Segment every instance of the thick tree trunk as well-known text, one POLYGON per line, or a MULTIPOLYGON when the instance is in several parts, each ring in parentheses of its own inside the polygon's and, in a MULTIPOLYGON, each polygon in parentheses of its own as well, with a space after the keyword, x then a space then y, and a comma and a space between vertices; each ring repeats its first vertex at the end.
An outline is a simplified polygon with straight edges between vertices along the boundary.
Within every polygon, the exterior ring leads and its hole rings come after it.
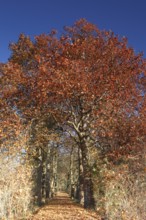
POLYGON ((36 183, 36 188, 35 192, 36 190, 35 194, 37 198, 37 205, 40 206, 41 206, 42 202, 42 175, 43 169, 41 161, 40 161, 37 168, 37 172, 36 183))
POLYGON ((71 198, 74 198, 75 196, 75 190, 74 179, 74 175, 73 177, 74 173, 73 169, 74 165, 74 160, 73 147, 72 147, 70 155, 70 173, 69 177, 70 175, 69 185, 69 189, 71 198))
POLYGON ((46 183, 45 187, 46 195, 46 202, 50 197, 50 171, 49 164, 46 168, 46 183))
POLYGON ((46 200, 47 202, 50 197, 50 166, 51 168, 50 157, 51 147, 49 143, 47 147, 46 163, 46 176, 45 183, 46 181, 45 188, 46 196, 46 200))
POLYGON ((38 169, 37 185, 37 203, 39 207, 42 203, 42 165, 40 165, 38 169))
POLYGON ((55 149, 54 162, 54 167, 53 165, 54 171, 53 170, 54 178, 54 191, 56 195, 57 189, 57 166, 58 158, 58 154, 57 149, 55 149))
POLYGON ((78 193, 77 191, 78 195, 77 194, 80 204, 84 205, 84 181, 83 170, 82 155, 80 148, 78 150, 79 167, 79 178, 78 193))
POLYGON ((45 184, 46 186, 46 155, 43 151, 42 154, 42 199, 45 199, 46 195, 46 191, 45 188, 46 190, 45 184))
POLYGON ((52 169, 51 176, 50 185, 51 191, 50 194, 51 192, 51 197, 53 197, 57 190, 57 162, 58 158, 57 149, 55 149, 53 150, 52 159, 52 165, 51 163, 52 169))
POLYGON ((93 186, 91 174, 89 166, 88 157, 88 149, 85 142, 82 142, 80 146, 82 157, 83 174, 83 182, 84 198, 84 208, 94 208, 94 203, 93 190, 93 186))

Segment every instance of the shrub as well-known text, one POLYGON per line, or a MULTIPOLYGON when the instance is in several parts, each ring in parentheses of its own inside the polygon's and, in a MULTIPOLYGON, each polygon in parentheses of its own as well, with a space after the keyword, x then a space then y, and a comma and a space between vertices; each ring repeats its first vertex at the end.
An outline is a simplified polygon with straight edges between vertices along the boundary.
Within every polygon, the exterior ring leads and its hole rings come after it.
MULTIPOLYGON (((125 161, 125 163, 109 166, 109 164, 104 163, 100 163, 100 170, 96 174, 94 178, 94 183, 96 183, 94 186, 97 211, 104 216, 109 220, 140 220, 145 219, 146 208, 145 203, 146 205, 146 176, 144 168, 144 163, 139 161, 125 161)), ((99 166, 99 161, 98 164, 99 166)))
POLYGON ((28 165, 27 163, 23 164, 19 163, 21 162, 16 161, 16 157, 10 157, 2 155, 0 159, 1 166, 0 169, 0 219, 9 219, 7 220, 14 219, 19 219, 23 218, 27 215, 30 208, 31 202, 32 201, 31 194, 32 183, 31 182, 31 169, 28 165))

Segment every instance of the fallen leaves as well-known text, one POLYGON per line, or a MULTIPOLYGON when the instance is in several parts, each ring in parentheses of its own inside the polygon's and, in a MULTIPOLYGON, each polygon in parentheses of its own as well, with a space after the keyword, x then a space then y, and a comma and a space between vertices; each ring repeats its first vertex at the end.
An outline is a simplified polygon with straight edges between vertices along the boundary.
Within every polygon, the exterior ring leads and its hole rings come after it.
POLYGON ((28 219, 29 220, 101 220, 101 219, 94 210, 86 210, 80 205, 71 200, 67 193, 58 193, 56 197, 55 197, 46 205, 38 210, 38 211, 35 215, 28 219))

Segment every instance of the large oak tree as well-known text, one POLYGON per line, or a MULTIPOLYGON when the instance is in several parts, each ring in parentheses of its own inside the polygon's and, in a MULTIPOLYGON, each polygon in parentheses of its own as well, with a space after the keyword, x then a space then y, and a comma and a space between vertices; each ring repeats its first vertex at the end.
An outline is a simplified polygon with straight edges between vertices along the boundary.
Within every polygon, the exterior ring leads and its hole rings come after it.
POLYGON ((83 171, 83 181, 84 203, 84 207, 92 207, 94 202, 93 198, 92 179, 89 164, 88 152, 90 145, 98 147, 98 149, 107 151, 112 149, 116 152, 126 152, 124 148, 127 147, 131 148, 135 142, 136 138, 140 133, 135 130, 136 126, 134 124, 139 116, 139 105, 144 100, 138 85, 140 83, 140 74, 145 74, 146 68, 145 61, 141 54, 136 55, 133 49, 128 46, 126 38, 120 38, 110 31, 100 30, 94 25, 82 19, 75 23, 72 27, 65 27, 65 33, 59 38, 56 37, 56 32, 54 31, 47 35, 44 34, 36 37, 34 42, 27 37, 21 34, 17 43, 11 45, 12 55, 8 64, 7 74, 11 73, 15 82, 17 81, 17 89, 12 98, 13 102, 23 113, 27 117, 33 118, 45 113, 49 112, 53 113, 64 129, 69 131, 70 135, 77 144, 81 151, 83 171), (125 142, 117 142, 118 136, 122 139, 126 126, 130 127, 129 136, 125 138, 125 142), (129 138, 134 134, 135 140, 129 138), (19 79, 17 76, 18 72, 21 73, 19 79))

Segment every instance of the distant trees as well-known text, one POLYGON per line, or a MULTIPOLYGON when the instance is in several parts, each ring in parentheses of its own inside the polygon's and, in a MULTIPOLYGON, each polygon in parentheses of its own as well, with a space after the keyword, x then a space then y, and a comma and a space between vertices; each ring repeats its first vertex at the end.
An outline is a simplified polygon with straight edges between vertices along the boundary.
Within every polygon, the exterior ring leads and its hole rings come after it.
MULTIPOLYGON (((11 56, 8 63, 2 67, 3 72, 2 79, 5 86, 2 87, 2 100, 8 107, 8 111, 12 111, 19 120, 21 124, 32 128, 28 138, 29 142, 29 154, 31 158, 36 159, 36 189, 39 203, 44 192, 45 187, 47 199, 57 185, 56 180, 56 166, 57 148, 50 148, 51 141, 55 143, 54 138, 50 132, 54 133, 56 139, 58 134, 62 136, 63 141, 70 139, 69 145, 70 157, 70 184, 75 183, 78 189, 79 201, 84 203, 85 208, 95 207, 94 194, 93 168, 96 169, 96 159, 105 159, 114 164, 119 164, 123 157, 127 157, 142 152, 145 148, 145 96, 144 92, 145 88, 145 83, 146 63, 141 54, 136 55, 133 49, 127 46, 127 39, 120 38, 110 31, 101 31, 94 25, 81 18, 73 26, 65 28, 65 32, 58 39, 55 31, 35 37, 34 42, 27 36, 21 34, 17 43, 10 44, 11 56), (74 157, 78 160, 79 164, 75 165, 76 181, 74 181, 72 169, 74 157), (51 125, 50 113, 55 120, 55 124, 51 125), (52 183, 48 181, 54 181, 52 191, 48 191, 52 183), (49 162, 52 154, 56 162, 49 162), (91 154, 96 151, 97 157, 91 154), (143 73, 143 77, 139 76, 143 73), (41 189, 38 193, 37 189, 41 189)), ((10 113, 6 119, 10 119, 10 113)), ((22 129, 17 127, 17 131, 22 129)), ((61 142, 58 138, 57 143, 61 142)))
POLYGON ((57 188, 57 165, 58 151, 59 153, 58 146, 59 137, 58 134, 52 129, 55 129, 56 123, 55 119, 53 118, 51 114, 48 114, 41 116, 38 118, 34 119, 29 127, 29 132, 30 134, 28 142, 28 158, 33 167, 33 178, 34 186, 33 193, 36 199, 36 201, 35 199, 36 204, 41 205, 43 201, 47 201, 50 197, 51 199, 56 192, 57 188))

